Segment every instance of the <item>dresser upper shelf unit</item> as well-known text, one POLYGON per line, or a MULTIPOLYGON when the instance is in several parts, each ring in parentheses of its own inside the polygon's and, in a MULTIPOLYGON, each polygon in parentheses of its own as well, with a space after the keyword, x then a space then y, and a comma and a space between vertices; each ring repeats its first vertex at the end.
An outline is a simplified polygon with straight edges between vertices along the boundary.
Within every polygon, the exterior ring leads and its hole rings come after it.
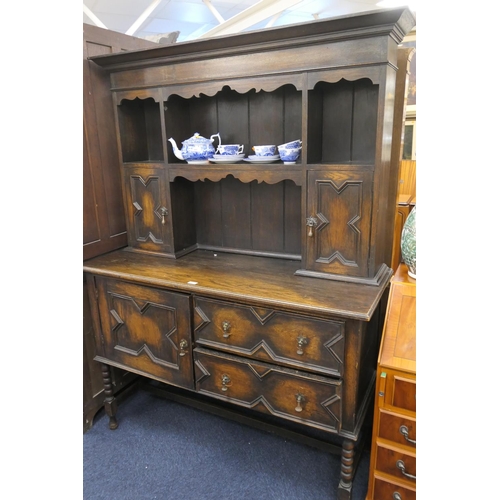
POLYGON ((128 246, 131 251, 163 255, 176 259, 201 248, 255 255, 271 255, 300 261, 295 270, 297 275, 380 286, 389 280, 398 176, 390 162, 398 45, 416 22, 409 9, 399 8, 197 41, 161 46, 156 48, 92 57, 91 61, 109 71, 113 99, 127 221, 128 246), (191 165, 175 156, 173 144, 180 145, 196 133, 206 138, 219 134, 222 144, 243 144, 246 156, 253 154, 252 147, 261 144, 281 144, 298 139, 302 141, 301 155, 294 165, 281 162, 191 165))

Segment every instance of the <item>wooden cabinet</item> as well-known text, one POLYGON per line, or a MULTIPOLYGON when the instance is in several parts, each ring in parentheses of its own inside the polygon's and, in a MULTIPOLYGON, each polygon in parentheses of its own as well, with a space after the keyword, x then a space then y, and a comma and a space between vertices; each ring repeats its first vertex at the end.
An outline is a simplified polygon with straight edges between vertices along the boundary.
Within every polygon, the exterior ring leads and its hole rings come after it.
POLYGON ((368 257, 370 253, 370 246, 371 192, 373 180, 373 173, 369 171, 348 169, 344 170, 336 169, 332 172, 310 171, 308 177, 308 213, 312 215, 307 233, 306 268, 326 275, 324 277, 330 278, 327 273, 339 273, 346 279, 366 276, 368 272, 368 257))
MULTIPOLYGON (((83 24, 83 259, 87 259, 127 246, 127 228, 125 216, 115 124, 113 114, 113 100, 110 91, 109 76, 105 70, 88 59, 93 56, 156 46, 158 44, 91 25, 83 24)), ((102 408, 104 399, 104 388, 100 364, 94 360, 96 354, 93 328, 88 300, 87 284, 84 279, 83 290, 84 298, 83 313, 84 319, 83 346, 83 428, 84 432, 91 427, 96 412, 102 408)), ((116 392, 129 386, 135 377, 129 372, 114 368, 111 375, 111 382, 116 392)))
POLYGON ((400 499, 416 499, 416 281, 407 275, 407 266, 401 263, 392 281, 387 312, 378 363, 370 470, 370 480, 367 500, 400 499))
POLYGON ((182 387, 193 388, 192 372, 191 341, 190 300, 187 295, 100 277, 94 280, 94 293, 98 300, 98 310, 100 321, 101 342, 98 346, 96 359, 113 361, 114 365, 151 376, 157 379, 182 387))
MULTIPOLYGON (((242 408, 255 415, 264 414, 324 433, 341 447, 342 470, 338 499, 350 498, 361 430, 373 396, 376 362, 390 269, 394 212, 387 208, 395 202, 397 175, 391 176, 390 161, 398 44, 416 21, 407 9, 395 9, 292 26, 93 58, 93 62, 109 71, 118 137, 129 247, 85 262, 96 336, 101 343, 97 358, 102 364, 105 381, 110 367, 119 367, 186 390, 193 398, 200 396, 242 408), (186 164, 175 156, 172 142, 179 146, 196 132, 206 138, 219 134, 223 143, 242 143, 248 155, 254 145, 302 140, 302 155, 297 163, 186 164)), ((105 405, 112 429, 117 426, 113 387, 107 387, 105 405)))
POLYGON ((128 236, 129 247, 139 251, 170 254, 172 250, 172 229, 169 214, 169 197, 168 182, 160 165, 130 166, 124 167, 125 202, 127 221, 129 229, 128 236))

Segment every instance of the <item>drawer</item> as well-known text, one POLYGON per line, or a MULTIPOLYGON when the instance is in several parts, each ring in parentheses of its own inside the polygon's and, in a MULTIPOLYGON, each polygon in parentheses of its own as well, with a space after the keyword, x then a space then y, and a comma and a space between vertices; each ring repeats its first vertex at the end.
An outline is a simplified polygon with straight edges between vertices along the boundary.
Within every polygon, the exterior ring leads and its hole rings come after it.
POLYGON ((416 500, 416 490, 410 486, 402 486, 398 483, 394 483, 384 478, 379 477, 375 477, 374 484, 374 489, 372 499, 375 500, 416 500))
POLYGON ((411 417, 397 414, 383 409, 379 409, 379 424, 378 435, 380 438, 388 440, 398 444, 416 448, 416 419, 411 417))
POLYGON ((331 321, 287 313, 274 310, 226 303, 221 301, 195 297, 194 327, 196 344, 202 346, 216 349, 251 358, 300 369, 338 376, 343 376, 345 338, 343 321, 331 321))
POLYGON ((375 466, 377 470, 391 475, 402 480, 407 480, 411 482, 416 482, 416 460, 415 453, 405 452, 396 447, 386 446, 381 444, 377 444, 376 457, 376 464, 375 466))
POLYGON ((210 351, 198 347, 194 348, 196 391, 226 401, 251 409, 332 432, 338 432, 341 425, 341 381, 290 369, 277 367, 261 362, 210 351))
POLYGON ((392 405, 399 408, 415 412, 416 410, 416 381, 397 376, 395 376, 393 382, 394 385, 392 405))
POLYGON ((189 296, 102 277, 96 277, 99 313, 103 338, 96 339, 98 355, 110 361, 114 365, 185 388, 194 389, 193 368, 191 351, 192 347, 189 296))

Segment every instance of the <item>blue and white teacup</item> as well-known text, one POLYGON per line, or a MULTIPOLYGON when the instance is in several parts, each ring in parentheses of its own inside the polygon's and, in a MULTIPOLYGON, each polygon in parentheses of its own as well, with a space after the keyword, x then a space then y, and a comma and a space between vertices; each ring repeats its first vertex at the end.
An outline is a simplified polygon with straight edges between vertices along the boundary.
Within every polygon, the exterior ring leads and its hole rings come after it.
POLYGON ((222 144, 218 146, 216 153, 217 153, 221 155, 235 155, 243 153, 244 147, 244 145, 233 144, 229 144, 223 145, 222 144))
POLYGON ((302 144, 302 141, 300 140, 296 140, 278 146, 278 150, 285 149, 296 148, 300 148, 302 144))
POLYGON ((282 161, 287 162, 294 162, 298 159, 299 155, 300 157, 301 147, 297 148, 283 148, 279 150, 280 158, 282 161))
POLYGON ((256 146, 252 146, 254 147, 252 148, 255 152, 257 156, 273 156, 275 155, 276 147, 275 145, 260 145, 256 146))

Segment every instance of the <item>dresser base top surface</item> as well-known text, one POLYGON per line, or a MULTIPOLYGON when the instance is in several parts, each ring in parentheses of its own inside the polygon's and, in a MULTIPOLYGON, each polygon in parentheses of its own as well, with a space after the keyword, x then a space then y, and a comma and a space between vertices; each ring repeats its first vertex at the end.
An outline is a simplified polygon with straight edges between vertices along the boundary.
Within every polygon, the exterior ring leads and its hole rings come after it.
POLYGON ((344 282, 293 275, 300 265, 297 261, 256 256, 252 256, 202 250, 197 250, 178 259, 173 259, 129 251, 122 249, 84 262, 83 272, 116 278, 152 286, 164 287, 174 290, 244 303, 277 307, 281 309, 321 315, 334 315, 345 318, 366 321, 370 320, 387 286, 386 282, 378 286, 344 282))

